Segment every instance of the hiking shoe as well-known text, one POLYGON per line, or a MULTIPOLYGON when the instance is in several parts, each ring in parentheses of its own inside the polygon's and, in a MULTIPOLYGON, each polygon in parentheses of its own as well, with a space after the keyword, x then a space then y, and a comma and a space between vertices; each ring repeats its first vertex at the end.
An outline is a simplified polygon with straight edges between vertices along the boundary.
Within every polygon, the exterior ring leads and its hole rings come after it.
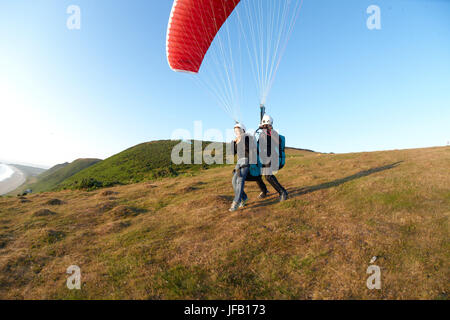
POLYGON ((282 202, 288 199, 288 194, 285 190, 280 196, 280 202, 282 202))
POLYGON ((263 199, 267 197, 267 192, 261 192, 258 197, 258 199, 263 199))
POLYGON ((231 206, 229 210, 229 212, 233 212, 237 210, 238 209, 238 205, 237 203, 233 201, 231 206))

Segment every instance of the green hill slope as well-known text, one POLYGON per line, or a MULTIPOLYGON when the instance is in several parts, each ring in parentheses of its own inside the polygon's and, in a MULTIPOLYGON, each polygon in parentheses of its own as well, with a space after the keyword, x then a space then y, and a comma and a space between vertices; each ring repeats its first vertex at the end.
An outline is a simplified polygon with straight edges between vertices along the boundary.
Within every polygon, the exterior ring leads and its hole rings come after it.
POLYGON ((65 167, 71 163, 68 162, 64 162, 66 163, 58 164, 52 167, 46 171, 40 174, 39 177, 40 179, 44 179, 49 176, 50 176, 56 172, 57 171, 65 167))
MULTIPOLYGON (((139 144, 96 164, 89 168, 80 172, 65 180, 59 187, 63 189, 83 188, 92 189, 120 184, 126 184, 158 179, 163 177, 176 176, 183 173, 201 170, 210 167, 206 165, 199 166, 186 164, 178 165, 174 165, 171 160, 172 149, 181 142, 178 140, 160 140, 139 144)), ((203 142, 202 150, 205 146, 211 142, 203 142)), ((191 156, 191 162, 193 162, 193 153, 191 156)))
POLYGON ((51 168, 40 175, 36 177, 35 181, 31 183, 27 184, 20 189, 22 190, 31 189, 35 192, 42 192, 49 191, 54 189, 63 181, 77 173, 101 161, 100 159, 78 159, 70 163, 66 163, 57 165, 51 168))

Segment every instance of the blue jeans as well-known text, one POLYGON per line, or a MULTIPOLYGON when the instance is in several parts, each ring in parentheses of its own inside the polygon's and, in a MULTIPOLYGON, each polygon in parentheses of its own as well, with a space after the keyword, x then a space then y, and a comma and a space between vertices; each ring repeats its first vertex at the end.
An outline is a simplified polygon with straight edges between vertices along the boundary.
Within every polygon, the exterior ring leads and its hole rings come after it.
POLYGON ((234 202, 239 203, 243 200, 245 201, 248 198, 244 190, 245 182, 247 176, 249 172, 248 160, 244 161, 238 161, 238 162, 235 168, 235 172, 233 176, 232 182, 233 188, 235 193, 234 202), (245 166, 243 167, 240 166, 245 166))

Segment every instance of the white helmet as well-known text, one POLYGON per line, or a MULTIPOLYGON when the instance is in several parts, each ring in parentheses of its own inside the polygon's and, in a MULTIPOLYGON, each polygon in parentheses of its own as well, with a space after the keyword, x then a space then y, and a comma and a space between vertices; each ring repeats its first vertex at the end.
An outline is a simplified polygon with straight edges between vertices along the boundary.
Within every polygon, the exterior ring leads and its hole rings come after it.
POLYGON ((262 119, 261 121, 261 125, 268 125, 272 126, 273 125, 273 121, 272 117, 267 114, 265 114, 262 119))
POLYGON ((234 127, 235 128, 239 128, 243 130, 245 132, 246 132, 246 128, 244 124, 240 123, 236 123, 234 127))

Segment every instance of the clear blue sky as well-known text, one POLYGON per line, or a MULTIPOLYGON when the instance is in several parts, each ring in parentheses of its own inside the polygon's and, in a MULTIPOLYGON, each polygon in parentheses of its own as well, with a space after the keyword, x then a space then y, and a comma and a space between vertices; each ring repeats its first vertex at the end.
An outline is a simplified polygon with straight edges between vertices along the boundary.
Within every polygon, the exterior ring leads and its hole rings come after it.
MULTIPOLYGON (((169 139, 174 130, 180 128, 192 130, 194 120, 202 120, 205 129, 216 128, 224 130, 233 124, 211 98, 195 82, 169 69, 166 58, 165 47, 167 22, 172 4, 171 0, 121 1, 63 0, 0 0, 0 159, 48 166, 82 157, 107 157, 139 143, 157 139, 169 139), (71 31, 66 28, 66 9, 71 3, 81 7, 81 30, 71 31)), ((445 145, 450 139, 450 1, 440 0, 305 0, 301 13, 270 95, 268 111, 275 119, 275 125, 287 138, 288 145, 325 152, 351 152, 445 145), (381 8, 382 30, 367 30, 367 7, 373 3, 381 8)), ((243 109, 244 122, 250 127, 255 127, 258 119, 258 100, 243 109)))

